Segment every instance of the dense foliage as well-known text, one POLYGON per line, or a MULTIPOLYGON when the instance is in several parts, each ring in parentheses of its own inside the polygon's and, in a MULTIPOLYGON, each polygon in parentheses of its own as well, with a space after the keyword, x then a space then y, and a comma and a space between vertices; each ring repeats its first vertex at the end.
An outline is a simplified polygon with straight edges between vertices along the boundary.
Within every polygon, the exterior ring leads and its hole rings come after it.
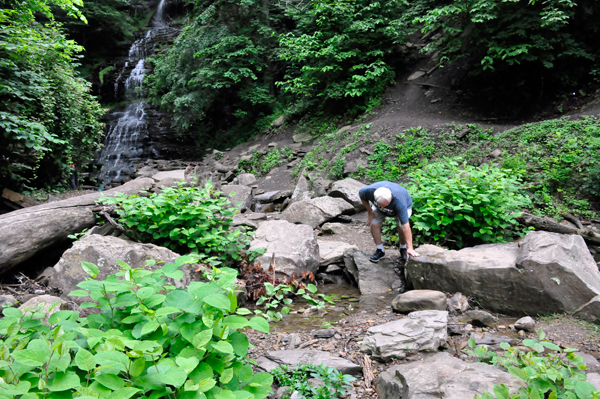
MULTIPOLYGON (((248 338, 239 330, 249 327, 265 332, 269 331, 268 323, 261 317, 246 318, 240 315, 250 313, 246 309, 238 308, 235 289, 236 270, 230 269, 214 269, 203 282, 193 282, 185 289, 177 289, 170 283, 183 277, 180 267, 190 260, 183 257, 157 270, 135 269, 120 261, 122 271, 102 281, 90 279, 79 284, 80 289, 70 294, 76 297, 92 297, 80 307, 99 310, 80 319, 79 312, 65 310, 54 313, 44 322, 45 313, 33 308, 25 314, 16 308, 5 308, 0 323, 0 377, 0 395, 4 398, 132 398, 231 399, 262 399, 271 393, 272 376, 267 373, 255 373, 245 359, 249 346, 248 338)), ((99 270, 95 264, 83 263, 84 269, 94 278, 99 270)))
POLYGON ((342 374, 334 368, 329 366, 306 364, 298 364, 292 368, 288 366, 283 365, 271 371, 277 382, 281 386, 289 387, 284 394, 282 399, 289 399, 294 391, 298 392, 303 398, 310 399, 327 399, 344 397, 346 393, 351 387, 350 383, 356 379, 352 376, 342 374), (320 379, 323 383, 318 386, 314 386, 309 379, 320 379))
POLYGON ((412 226, 418 232, 417 236, 418 242, 443 242, 459 248, 469 245, 509 241, 516 235, 517 217, 521 215, 521 210, 531 205, 529 197, 522 194, 523 189, 519 178, 506 171, 496 167, 491 167, 485 164, 479 167, 470 166, 465 163, 461 164, 456 160, 449 159, 429 164, 422 169, 413 172, 411 176, 415 185, 409 187, 415 211, 411 219, 412 226))
POLYGON ((503 384, 493 386, 493 393, 487 392, 480 395, 475 395, 475 399, 540 399, 544 398, 553 399, 595 399, 600 398, 600 393, 591 383, 587 381, 586 366, 581 356, 575 353, 577 349, 567 349, 563 350, 558 346, 545 339, 545 332, 538 330, 538 339, 524 339, 521 344, 529 350, 524 351, 518 347, 512 347, 507 343, 501 343, 500 347, 505 351, 500 354, 493 352, 485 345, 476 346, 475 340, 470 338, 468 344, 469 348, 465 352, 481 361, 496 365, 502 368, 518 379, 526 382, 526 387, 511 395, 507 386, 503 384))
POLYGON ((33 186, 53 184, 71 175, 73 167, 77 167, 91 160, 103 133, 103 125, 98 121, 103 112, 98 103, 90 94, 88 84, 74 72, 74 62, 82 48, 72 41, 66 39, 59 23, 53 22, 50 5, 58 5, 70 15, 84 19, 77 8, 82 2, 64 0, 53 2, 41 0, 30 0, 22 2, 5 1, 0 12, 0 147, 0 179, 10 186, 28 185, 33 186))
POLYGON ((203 260, 208 260, 214 265, 217 260, 222 261, 240 260, 240 252, 248 247, 251 239, 244 227, 232 229, 232 217, 237 211, 226 197, 219 196, 220 192, 214 192, 209 181, 204 188, 179 186, 173 187, 163 187, 161 191, 148 196, 119 194, 114 197, 103 197, 99 200, 105 205, 115 205, 120 223, 142 242, 148 242, 167 247, 178 252, 198 252, 203 260))

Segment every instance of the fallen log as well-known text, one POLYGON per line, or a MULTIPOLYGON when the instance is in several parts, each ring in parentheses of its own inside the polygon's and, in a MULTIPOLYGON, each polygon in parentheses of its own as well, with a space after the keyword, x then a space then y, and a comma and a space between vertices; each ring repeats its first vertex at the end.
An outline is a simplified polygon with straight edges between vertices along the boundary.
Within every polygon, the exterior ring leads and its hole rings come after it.
POLYGON ((118 193, 135 194, 145 189, 150 189, 154 182, 151 178, 138 178, 123 185, 107 191, 95 193, 31 207, 0 215, 0 274, 29 259, 43 250, 56 243, 66 240, 68 235, 77 233, 96 224, 96 220, 92 209, 98 204, 94 203, 102 196, 114 196, 118 193))
POLYGON ((524 225, 533 227, 537 230, 552 232, 562 234, 579 235, 583 237, 587 244, 596 245, 600 245, 600 234, 594 233, 593 231, 585 229, 581 229, 557 223, 548 219, 539 217, 525 212, 523 215, 517 218, 518 222, 524 225))

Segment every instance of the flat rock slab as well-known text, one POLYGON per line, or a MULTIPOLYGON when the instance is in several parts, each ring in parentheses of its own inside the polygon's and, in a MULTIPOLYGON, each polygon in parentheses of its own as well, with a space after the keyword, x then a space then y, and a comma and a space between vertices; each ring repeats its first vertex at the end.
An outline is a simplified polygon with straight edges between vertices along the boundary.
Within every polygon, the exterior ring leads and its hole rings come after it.
POLYGON ((364 206, 359 196, 359 190, 366 185, 354 179, 350 178, 345 178, 347 179, 337 181, 333 184, 328 194, 329 196, 337 198, 341 198, 352 204, 356 212, 357 211, 364 210, 364 206))
POLYGON ((344 374, 357 375, 362 372, 362 367, 346 359, 332 355, 328 352, 315 350, 304 350, 298 349, 296 350, 289 350, 269 351, 265 353, 265 357, 271 362, 258 362, 259 367, 269 371, 280 365, 285 365, 292 366, 300 364, 306 364, 321 365, 332 367, 344 374))
POLYGON ((249 249, 266 248, 266 252, 255 260, 261 263, 263 269, 268 270, 272 259, 273 254, 275 254, 275 263, 274 267, 275 271, 290 276, 294 274, 300 275, 303 271, 316 272, 320 263, 319 249, 316 237, 312 227, 305 225, 298 225, 290 223, 284 220, 274 220, 262 222, 259 226, 249 249))
POLYGON ((404 359, 408 353, 429 350, 435 350, 446 344, 447 334, 448 312, 435 310, 424 310, 410 313, 406 318, 387 323, 369 328, 362 342, 360 350, 376 359, 384 361, 390 361, 394 359, 404 359))
MULTIPOLYGON (((132 268, 145 268, 147 260, 157 260, 157 265, 148 268, 155 269, 162 267, 158 262, 163 261, 167 263, 174 261, 180 255, 168 249, 151 244, 142 244, 124 240, 120 238, 109 236, 103 236, 95 235, 84 235, 80 240, 76 241, 70 249, 65 252, 59 261, 54 267, 54 273, 50 276, 49 285, 61 289, 65 296, 77 289, 77 284, 90 277, 82 268, 81 262, 90 262, 95 264, 101 269, 97 279, 103 280, 109 275, 122 271, 116 260, 126 261, 132 268)), ((90 300, 86 297, 69 297, 69 299, 80 303, 90 300)))
POLYGON ((409 313, 414 311, 427 310, 446 310, 447 306, 447 299, 445 294, 439 291, 429 290, 412 290, 399 295, 392 301, 392 307, 395 312, 402 313, 409 313))
POLYGON ((250 198, 252 194, 252 190, 250 187, 242 185, 223 185, 220 191, 227 197, 233 207, 239 204, 238 208, 243 209, 248 207, 250 202, 250 198))
POLYGON ((455 358, 446 352, 441 352, 421 360, 391 367, 380 374, 374 383, 379 399, 470 399, 485 392, 493 392, 493 384, 505 384, 509 389, 511 394, 515 394, 525 383, 492 365, 477 362, 471 363, 455 358))
POLYGON ((325 266, 330 265, 336 263, 343 263, 343 259, 344 251, 348 249, 354 249, 358 250, 358 247, 344 242, 317 240, 319 246, 320 260, 320 266, 325 266))
POLYGON ((407 278, 412 282, 415 289, 431 289, 446 292, 461 292, 466 295, 478 298, 480 305, 486 309, 510 315, 536 315, 551 312, 575 313, 579 317, 595 319, 600 315, 600 273, 582 237, 575 235, 565 235, 540 231, 531 231, 519 243, 489 244, 453 251, 430 245, 419 246, 420 257, 410 257, 406 267, 407 278))
POLYGON ((184 177, 185 168, 180 170, 162 171, 157 173, 152 176, 153 180, 160 181, 167 178, 171 178, 175 179, 179 181, 183 180, 185 176, 184 177))
POLYGON ((281 215, 282 219, 289 221, 287 222, 305 224, 315 228, 322 224, 354 209, 352 205, 341 198, 325 197, 320 197, 292 203, 281 215))
POLYGON ((402 281, 396 272, 397 266, 395 262, 389 258, 383 258, 377 263, 370 262, 369 257, 373 254, 352 248, 344 251, 344 262, 346 269, 354 278, 357 283, 362 295, 382 293, 390 292, 395 285, 402 284, 402 281))

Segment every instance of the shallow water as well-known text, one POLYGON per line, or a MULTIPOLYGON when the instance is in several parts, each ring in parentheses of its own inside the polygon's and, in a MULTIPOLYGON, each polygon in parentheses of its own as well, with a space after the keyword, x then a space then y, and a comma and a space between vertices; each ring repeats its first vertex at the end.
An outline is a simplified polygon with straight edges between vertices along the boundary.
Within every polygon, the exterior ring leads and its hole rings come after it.
POLYGON ((282 321, 271 324, 271 332, 300 332, 323 328, 323 322, 331 323, 332 327, 340 320, 349 315, 363 312, 372 314, 390 307, 393 299, 397 294, 392 293, 369 295, 360 295, 359 289, 347 283, 335 284, 319 285, 318 293, 331 296, 336 305, 325 305, 326 312, 311 311, 309 315, 304 315, 302 311, 306 310, 309 307, 304 299, 295 297, 290 314, 284 316, 282 321))

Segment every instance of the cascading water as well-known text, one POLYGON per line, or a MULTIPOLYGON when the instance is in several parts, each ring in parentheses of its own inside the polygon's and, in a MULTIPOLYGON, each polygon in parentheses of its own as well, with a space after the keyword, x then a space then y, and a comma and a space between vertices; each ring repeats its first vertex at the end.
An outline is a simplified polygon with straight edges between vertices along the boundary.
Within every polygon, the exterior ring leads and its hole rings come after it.
POLYGON ((165 7, 167 0, 161 0, 152 22, 152 28, 148 30, 144 36, 133 43, 129 51, 128 58, 119 74, 115 83, 115 98, 117 100, 122 86, 124 87, 125 98, 129 103, 124 111, 115 111, 109 114, 110 121, 104 145, 100 153, 97 163, 102 165, 99 177, 100 180, 106 183, 122 181, 124 177, 131 175, 135 168, 135 164, 148 158, 152 150, 147 142, 149 135, 148 104, 144 99, 143 81, 147 72, 146 65, 146 59, 153 51, 158 38, 171 36, 176 30, 168 26, 164 16, 165 7))

